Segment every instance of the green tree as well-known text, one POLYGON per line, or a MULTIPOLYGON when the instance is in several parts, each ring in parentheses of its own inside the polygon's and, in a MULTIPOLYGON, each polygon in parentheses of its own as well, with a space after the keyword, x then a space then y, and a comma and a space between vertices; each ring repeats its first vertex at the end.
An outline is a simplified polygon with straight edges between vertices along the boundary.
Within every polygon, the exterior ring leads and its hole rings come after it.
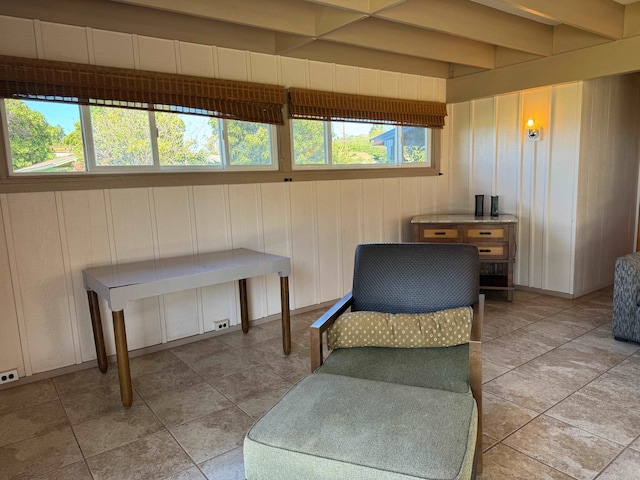
POLYGON ((149 165, 153 163, 152 158, 150 134, 148 113, 144 111, 97 106, 91 106, 91 118, 96 164, 100 166, 118 166, 149 165))
POLYGON ((227 123, 227 131, 231 165, 267 165, 271 164, 271 154, 269 134, 269 129, 268 125, 259 123, 230 120, 227 123))
POLYGON ((219 154, 217 146, 218 134, 217 121, 212 123, 205 120, 210 126, 206 141, 202 144, 192 137, 185 137, 186 131, 186 123, 180 115, 173 113, 157 112, 155 116, 158 133, 158 151, 161 165, 206 165, 219 162, 219 154))
POLYGON ((347 135, 346 125, 342 122, 332 122, 332 162, 335 164, 365 164, 386 163, 386 148, 383 146, 375 146, 371 144, 371 138, 370 134, 353 135, 347 135))
POLYGON ((54 152, 50 147, 61 143, 64 136, 61 126, 53 126, 49 124, 43 114, 28 107, 23 100, 6 99, 7 122, 13 169, 18 170, 54 158, 54 152))
POLYGON ((298 165, 325 164, 324 122, 311 120, 294 120, 292 124, 293 131, 294 163, 298 165))

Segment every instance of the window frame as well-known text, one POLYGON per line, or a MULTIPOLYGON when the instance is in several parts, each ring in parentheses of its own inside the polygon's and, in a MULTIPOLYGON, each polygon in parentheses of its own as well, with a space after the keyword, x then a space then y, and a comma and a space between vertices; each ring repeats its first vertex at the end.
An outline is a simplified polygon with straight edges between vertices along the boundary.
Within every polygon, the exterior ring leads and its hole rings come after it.
MULTIPOLYGON (((136 110, 147 113, 152 165, 126 165, 112 166, 98 165, 96 159, 93 123, 91 113, 91 105, 85 105, 77 104, 82 136, 86 170, 79 172, 14 172, 8 133, 8 120, 5 99, 0 97, 0 122, 2 126, 2 133, 4 149, 4 165, 9 178, 49 177, 56 176, 83 177, 90 175, 140 175, 154 173, 169 173, 208 172, 212 173, 231 172, 254 172, 277 171, 279 166, 277 146, 278 142, 276 125, 260 123, 268 129, 269 137, 269 149, 271 164, 231 165, 230 160, 231 156, 228 138, 228 122, 233 120, 214 117, 218 123, 220 133, 219 146, 221 154, 222 165, 162 165, 158 148, 158 141, 159 135, 156 120, 156 111, 136 110)), ((179 112, 160 112, 170 114, 183 114, 179 112)), ((57 102, 43 101, 51 104, 57 102)), ((122 108, 105 106, 105 108, 122 108)))
MULTIPOLYGON (((400 168, 405 169, 414 168, 431 169, 437 152, 435 148, 435 141, 436 133, 439 129, 419 127, 427 129, 429 164, 398 161, 391 163, 367 164, 337 164, 330 161, 320 164, 295 164, 295 147, 292 134, 290 143, 291 167, 293 171, 314 170, 332 170, 336 171, 344 169, 387 169, 392 170, 400 168)), ((332 156, 332 149, 333 137, 331 127, 333 121, 311 120, 302 120, 290 118, 288 123, 290 131, 293 132, 293 122, 298 121, 318 121, 323 123, 323 127, 325 152, 325 159, 331 160, 332 156)), ((404 125, 391 125, 395 131, 395 150, 396 158, 400 159, 404 158, 404 125)))

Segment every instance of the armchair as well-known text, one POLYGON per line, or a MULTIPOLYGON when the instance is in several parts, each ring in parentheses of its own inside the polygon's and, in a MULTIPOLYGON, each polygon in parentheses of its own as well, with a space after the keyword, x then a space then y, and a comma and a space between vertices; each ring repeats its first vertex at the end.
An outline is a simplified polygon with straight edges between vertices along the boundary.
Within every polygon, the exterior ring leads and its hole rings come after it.
POLYGON ((353 289, 311 326, 310 343, 312 374, 297 385, 253 426, 244 439, 245 470, 247 479, 334 479, 469 479, 481 470, 481 341, 484 298, 479 295, 479 264, 477 247, 471 245, 418 243, 414 244, 363 244, 356 248, 353 289), (444 347, 419 347, 360 346, 334 349, 324 361, 323 337, 348 312, 372 312, 381 317, 382 336, 401 337, 400 320, 416 326, 420 336, 428 342, 429 327, 444 330, 450 323, 440 319, 430 324, 424 315, 459 308, 473 308, 470 334, 458 344, 444 347))
POLYGON ((614 274, 613 306, 612 327, 612 333, 615 339, 621 341, 629 341, 640 342, 640 251, 620 257, 616 260, 614 274))

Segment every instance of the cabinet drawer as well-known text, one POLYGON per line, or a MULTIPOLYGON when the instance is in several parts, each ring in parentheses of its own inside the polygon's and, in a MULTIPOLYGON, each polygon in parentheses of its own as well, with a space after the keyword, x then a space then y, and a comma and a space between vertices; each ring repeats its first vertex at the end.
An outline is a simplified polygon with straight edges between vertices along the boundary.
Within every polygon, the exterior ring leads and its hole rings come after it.
POLYGON ((458 242, 461 238, 460 232, 458 228, 447 227, 445 228, 421 228, 420 240, 427 240, 436 242, 440 240, 454 241, 458 240, 458 242))
POLYGON ((508 244, 477 244, 480 260, 493 259, 497 260, 500 259, 508 259, 508 244))
POLYGON ((507 228, 502 226, 489 226, 485 227, 479 226, 469 226, 466 230, 466 234, 467 238, 473 242, 485 240, 493 241, 498 240, 505 240, 507 237, 507 228))

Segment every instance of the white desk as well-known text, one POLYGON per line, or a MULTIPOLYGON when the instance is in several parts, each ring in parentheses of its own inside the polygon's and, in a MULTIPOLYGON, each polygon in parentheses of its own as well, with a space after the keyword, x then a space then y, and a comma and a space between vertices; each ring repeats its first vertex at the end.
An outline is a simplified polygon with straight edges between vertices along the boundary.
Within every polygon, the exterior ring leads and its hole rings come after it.
POLYGON ((243 249, 233 250, 92 268, 83 271, 84 286, 88 293, 90 311, 99 368, 103 373, 107 371, 107 358, 98 302, 98 295, 106 300, 113 316, 116 353, 122 402, 126 408, 132 404, 132 393, 124 314, 124 309, 129 301, 189 289, 238 280, 239 285, 242 332, 247 333, 249 328, 246 278, 273 273, 280 275, 283 348, 285 354, 289 355, 291 346, 288 279, 291 269, 290 258, 243 249))

